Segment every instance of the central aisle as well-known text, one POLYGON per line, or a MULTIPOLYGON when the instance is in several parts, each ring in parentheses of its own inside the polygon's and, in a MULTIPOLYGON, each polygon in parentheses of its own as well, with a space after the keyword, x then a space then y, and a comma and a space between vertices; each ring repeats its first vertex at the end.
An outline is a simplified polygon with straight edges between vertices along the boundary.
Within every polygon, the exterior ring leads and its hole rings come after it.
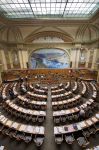
POLYGON ((43 150, 57 150, 57 146, 54 141, 55 141, 54 134, 53 119, 52 109, 51 98, 51 88, 52 87, 48 86, 48 92, 47 107, 46 115, 45 130, 45 137, 43 146, 40 148, 43 150))

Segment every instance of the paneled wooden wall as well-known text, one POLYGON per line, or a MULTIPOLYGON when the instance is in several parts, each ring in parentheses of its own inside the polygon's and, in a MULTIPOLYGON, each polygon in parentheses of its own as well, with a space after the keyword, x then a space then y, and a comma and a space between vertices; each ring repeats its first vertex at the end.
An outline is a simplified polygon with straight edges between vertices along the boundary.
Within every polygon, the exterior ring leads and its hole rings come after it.
POLYGON ((79 78, 88 79, 92 79, 97 80, 97 71, 85 69, 33 69, 35 70, 27 69, 24 69, 20 70, 11 70, 3 72, 2 73, 2 80, 12 80, 17 79, 21 77, 25 78, 27 76, 29 80, 39 83, 59 83, 79 78))

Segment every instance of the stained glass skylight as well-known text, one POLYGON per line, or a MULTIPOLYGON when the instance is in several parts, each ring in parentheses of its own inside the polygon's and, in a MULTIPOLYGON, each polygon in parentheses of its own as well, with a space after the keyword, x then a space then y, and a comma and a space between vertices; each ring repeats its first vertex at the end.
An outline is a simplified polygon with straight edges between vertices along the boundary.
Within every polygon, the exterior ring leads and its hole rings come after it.
POLYGON ((99 8, 99 0, 0 0, 0 14, 8 18, 43 18, 66 18, 70 19, 79 18, 87 19, 89 18, 97 12, 99 8))

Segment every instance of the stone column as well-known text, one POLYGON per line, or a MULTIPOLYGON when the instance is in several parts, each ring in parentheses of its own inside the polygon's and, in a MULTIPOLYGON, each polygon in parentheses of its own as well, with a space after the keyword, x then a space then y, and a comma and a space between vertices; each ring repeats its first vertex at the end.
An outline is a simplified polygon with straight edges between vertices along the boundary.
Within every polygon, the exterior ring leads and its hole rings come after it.
POLYGON ((23 69, 24 68, 23 63, 22 51, 20 50, 19 49, 18 54, 20 64, 20 68, 23 69))
POLYGON ((71 53, 70 60, 72 63, 72 68, 75 68, 76 66, 76 50, 71 50, 71 53))
POLYGON ((13 62, 12 58, 11 51, 8 51, 9 58, 11 69, 15 68, 13 66, 13 62))
POLYGON ((92 63, 91 69, 95 69, 96 60, 97 56, 97 49, 94 50, 94 51, 92 63))
POLYGON ((76 68, 78 68, 79 62, 80 52, 79 48, 77 51, 76 49, 76 58, 75 56, 76 64, 76 68))
POLYGON ((3 69, 6 70, 7 70, 7 63, 5 55, 4 50, 0 50, 1 56, 0 54, 3 66, 3 69))
POLYGON ((23 64, 24 68, 27 68, 27 63, 28 59, 27 55, 28 57, 28 54, 26 50, 23 50, 22 52, 23 64))
POLYGON ((90 50, 87 50, 87 55, 86 60, 85 67, 88 68, 88 66, 90 55, 90 50))

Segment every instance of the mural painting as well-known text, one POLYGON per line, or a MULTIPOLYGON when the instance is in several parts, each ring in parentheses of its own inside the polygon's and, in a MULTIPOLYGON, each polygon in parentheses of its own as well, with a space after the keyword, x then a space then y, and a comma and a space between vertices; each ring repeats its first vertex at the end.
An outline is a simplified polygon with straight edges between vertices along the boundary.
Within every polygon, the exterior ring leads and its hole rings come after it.
POLYGON ((30 60, 30 67, 31 69, 38 68, 54 68, 52 69, 57 68, 69 68, 70 66, 70 62, 69 57, 67 53, 67 52, 64 51, 59 49, 39 49, 41 50, 37 50, 32 53, 30 60))

